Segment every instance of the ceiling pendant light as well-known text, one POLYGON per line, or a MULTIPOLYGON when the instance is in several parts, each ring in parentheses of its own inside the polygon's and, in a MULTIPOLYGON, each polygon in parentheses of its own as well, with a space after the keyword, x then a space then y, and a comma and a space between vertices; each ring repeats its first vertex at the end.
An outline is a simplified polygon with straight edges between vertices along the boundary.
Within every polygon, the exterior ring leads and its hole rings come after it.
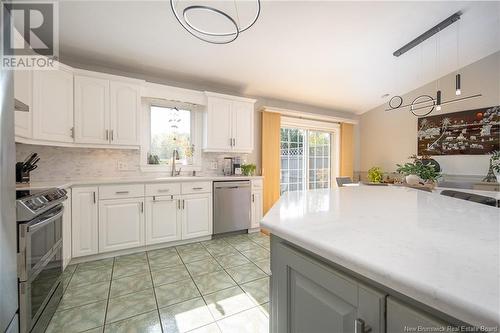
MULTIPOLYGON (((260 16, 261 6, 260 0, 252 0, 256 5, 255 13, 249 22, 240 22, 240 15, 238 5, 238 0, 233 0, 234 4, 234 12, 236 19, 227 12, 212 5, 213 0, 210 5, 185 5, 188 1, 176 0, 170 0, 171 8, 176 19, 186 31, 195 37, 205 42, 213 44, 227 44, 232 42, 238 38, 241 33, 251 28, 260 16), (223 19, 230 28, 225 31, 210 31, 197 26, 193 19, 196 14, 207 13, 211 15, 215 18, 223 19)), ((247 0, 245 4, 249 3, 247 0)))
MULTIPOLYGON (((433 110, 440 111, 444 105, 461 102, 472 99, 482 97, 481 93, 474 94, 469 96, 456 98, 451 100, 442 101, 442 92, 439 85, 439 78, 436 81, 436 97, 434 98, 426 94, 418 96, 410 103, 404 103, 402 96, 393 96, 388 103, 388 108, 384 111, 391 111, 408 108, 413 115, 420 117, 426 116, 433 112, 433 110)), ((412 49, 434 35, 438 34, 436 37, 436 71, 439 77, 438 67, 439 69, 439 32, 459 20, 462 14, 461 12, 457 12, 414 39, 399 49, 393 52, 394 57, 398 57, 412 49)), ((458 68, 455 79, 455 95, 461 96, 461 76, 458 68)), ((459 31, 457 26, 457 69, 459 66, 459 31)))
POLYGON ((459 40, 459 22, 457 22, 457 32, 456 49, 457 55, 456 53, 457 63, 457 72, 455 80, 456 85, 455 89, 456 88, 455 92, 456 96, 460 96, 461 94, 461 76, 459 72, 460 68, 459 51, 460 53, 459 40))
POLYGON ((462 95, 461 94, 461 76, 460 74, 456 74, 456 89, 455 94, 458 96, 462 95))
POLYGON ((441 92, 439 89, 436 94, 436 111, 440 111, 441 109, 441 92))

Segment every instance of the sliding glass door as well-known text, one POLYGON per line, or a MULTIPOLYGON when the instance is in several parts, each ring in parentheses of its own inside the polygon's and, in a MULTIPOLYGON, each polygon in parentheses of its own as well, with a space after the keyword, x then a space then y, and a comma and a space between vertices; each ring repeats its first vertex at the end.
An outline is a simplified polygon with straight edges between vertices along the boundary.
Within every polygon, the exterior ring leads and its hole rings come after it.
POLYGON ((281 193, 307 189, 326 188, 330 187, 331 179, 331 171, 332 135, 328 132, 296 128, 282 127, 281 132, 281 193))

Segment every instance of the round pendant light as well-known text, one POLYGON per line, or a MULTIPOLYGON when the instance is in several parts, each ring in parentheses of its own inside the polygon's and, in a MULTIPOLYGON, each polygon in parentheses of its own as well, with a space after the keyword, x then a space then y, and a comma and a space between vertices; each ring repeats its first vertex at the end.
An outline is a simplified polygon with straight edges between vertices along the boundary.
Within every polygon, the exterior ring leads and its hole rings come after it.
POLYGON ((240 22, 238 9, 238 0, 234 0, 234 6, 237 19, 233 18, 229 13, 213 6, 212 5, 213 1, 208 5, 199 5, 201 4, 184 6, 182 4, 188 1, 176 0, 170 0, 171 8, 175 17, 182 27, 193 36, 205 42, 216 44, 227 44, 232 42, 238 38, 241 33, 252 27, 259 17, 261 9, 261 5, 260 0, 255 0, 256 4, 256 9, 252 19, 248 22, 240 22), (228 31, 212 31, 199 27, 190 16, 197 13, 205 13, 223 19, 227 25, 231 27, 228 31))

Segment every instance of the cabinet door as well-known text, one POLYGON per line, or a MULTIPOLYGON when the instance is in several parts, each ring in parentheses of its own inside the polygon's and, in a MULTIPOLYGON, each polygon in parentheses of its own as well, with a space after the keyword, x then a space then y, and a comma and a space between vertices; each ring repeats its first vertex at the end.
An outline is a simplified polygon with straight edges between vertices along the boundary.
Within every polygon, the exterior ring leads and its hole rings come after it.
POLYGON ((111 143, 123 145, 139 145, 139 133, 138 129, 140 104, 140 86, 128 83, 110 81, 110 95, 111 107, 110 111, 111 127, 111 143))
POLYGON ((146 244, 148 245, 178 240, 181 240, 181 221, 178 217, 179 209, 179 197, 173 196, 158 196, 146 198, 146 244))
POLYGON ((392 297, 387 297, 387 332, 398 333, 408 332, 408 328, 415 328, 421 327, 436 328, 435 332, 439 332, 441 328, 445 328, 450 325, 450 324, 433 317, 430 315, 411 307, 408 305, 397 300, 392 297))
POLYGON ((271 322, 272 332, 309 332, 312 326, 316 332, 340 332, 344 333, 355 332, 356 325, 360 326, 362 320, 367 325, 371 327, 373 332, 381 332, 384 309, 383 305, 384 295, 376 292, 372 293, 360 292, 360 286, 356 281, 336 271, 313 258, 281 243, 276 245, 274 239, 271 262, 272 266, 272 313, 271 318, 276 318, 271 322))
POLYGON ((74 107, 75 113, 75 142, 82 143, 90 143, 105 144, 109 142, 109 81, 104 79, 94 78, 83 76, 75 76, 74 81, 74 91, 75 103, 74 107))
POLYGON ((58 70, 44 70, 34 71, 33 76, 33 133, 34 139, 61 142, 73 142, 73 73, 61 65, 58 70))
POLYGON ((99 203, 99 253, 136 247, 144 245, 144 199, 133 198, 131 199, 102 200, 99 203))
POLYGON ((232 152, 232 129, 231 131, 232 124, 231 117, 232 101, 220 98, 208 97, 208 108, 206 116, 205 150, 209 151, 232 152))
POLYGON ((98 252, 98 209, 97 205, 98 195, 98 187, 78 187, 72 189, 72 196, 71 200, 72 204, 72 257, 77 257, 95 254, 98 252))
POLYGON ((64 211, 62 219, 63 239, 63 246, 62 250, 63 254, 63 268, 64 270, 72 258, 72 240, 71 242, 72 236, 72 226, 71 195, 71 189, 67 189, 67 195, 68 199, 64 202, 63 207, 64 205, 64 211))
POLYGON ((253 190, 252 193, 252 198, 251 211, 252 215, 251 220, 251 228, 257 228, 260 226, 260 222, 263 216, 263 195, 262 190, 253 190))
POLYGON ((181 202, 182 232, 182 239, 186 239, 210 235, 212 234, 212 194, 193 194, 191 195, 182 196, 181 202))
POLYGON ((232 104, 232 137, 234 138, 234 142, 233 151, 238 152, 249 152, 253 151, 254 139, 254 105, 251 103, 235 101, 232 104))
POLYGON ((29 106, 29 112, 15 111, 15 136, 30 138, 32 137, 32 116, 33 112, 32 103, 32 78, 33 72, 30 70, 14 70, 14 97, 21 102, 29 106))

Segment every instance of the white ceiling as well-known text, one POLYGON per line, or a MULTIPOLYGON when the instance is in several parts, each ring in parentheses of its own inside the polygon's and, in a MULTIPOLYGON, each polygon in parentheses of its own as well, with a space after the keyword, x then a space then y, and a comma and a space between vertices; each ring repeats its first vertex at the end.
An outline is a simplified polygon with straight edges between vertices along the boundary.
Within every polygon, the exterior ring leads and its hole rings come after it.
POLYGON ((459 26, 461 67, 500 50, 500 2, 461 2, 457 1, 435 2, 347 2, 321 1, 262 1, 262 13, 257 23, 229 45, 212 45, 198 40, 187 33, 174 18, 168 0, 160 1, 67 1, 60 3, 60 51, 62 59, 75 59, 83 63, 99 64, 110 68, 160 77, 205 86, 229 87, 245 95, 266 97, 348 112, 362 113, 385 102, 381 95, 407 92, 457 69, 457 24, 452 25, 440 33, 440 64, 436 67, 436 39, 430 39, 417 48, 398 58, 392 57, 392 52, 455 12, 464 11, 459 26))

